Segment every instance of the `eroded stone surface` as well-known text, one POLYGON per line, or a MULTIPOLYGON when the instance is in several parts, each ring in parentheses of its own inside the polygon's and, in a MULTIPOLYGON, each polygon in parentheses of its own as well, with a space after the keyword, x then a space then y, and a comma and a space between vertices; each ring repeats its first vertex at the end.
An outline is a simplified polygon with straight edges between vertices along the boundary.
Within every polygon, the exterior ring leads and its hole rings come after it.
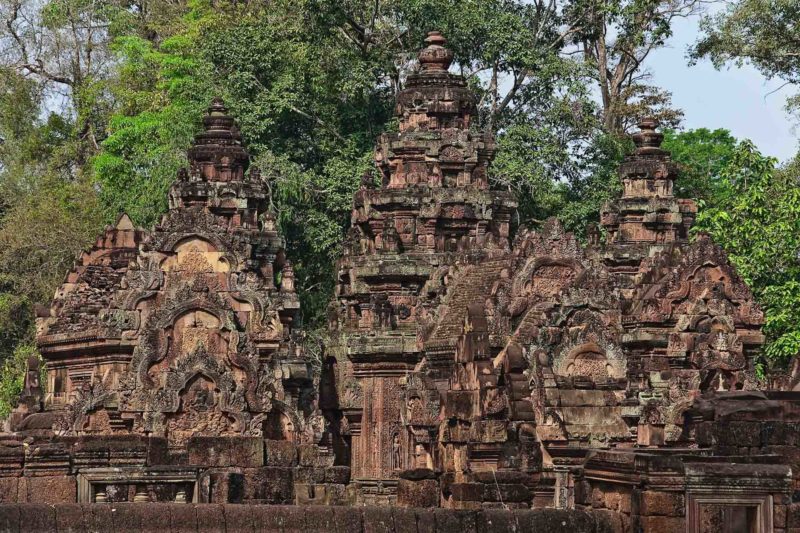
MULTIPOLYGON (((463 78, 447 71, 453 56, 440 33, 432 32, 396 103, 399 132, 380 135, 375 155, 376 174, 366 174, 354 197, 351 224, 336 272, 336 295, 327 312, 330 337, 320 366, 304 353, 292 264, 267 206, 267 191, 221 101, 214 101, 170 193, 170 210, 151 232, 136 228, 124 214, 75 262, 47 315, 38 318, 38 341, 47 366, 47 385, 38 384, 38 362, 31 360, 21 401, 11 420, 15 434, 0 442, 0 502, 106 501, 131 502, 293 503, 297 505, 400 504, 395 511, 365 510, 363 516, 318 510, 304 517, 284 509, 269 520, 286 531, 312 526, 329 529, 357 522, 371 530, 417 530, 471 530, 490 523, 581 529, 587 514, 527 513, 529 506, 590 509, 611 530, 670 530, 720 523, 740 525, 758 515, 779 528, 795 519, 790 495, 799 488, 800 364, 760 382, 753 363, 763 340, 763 315, 724 252, 705 235, 688 237, 697 210, 693 201, 673 197, 677 172, 654 121, 645 119, 633 138, 636 148, 621 165, 622 198, 604 207, 600 216, 605 238, 593 227, 584 245, 552 218, 536 228, 509 228, 517 202, 512 194, 491 188, 487 172, 496 148, 493 137, 475 128, 475 100, 463 78), (447 507, 449 511, 411 511, 405 507, 447 507), (715 492, 727 495, 723 503, 706 501, 715 492), (757 506, 773 500, 772 513, 757 506)), ((134 511, 110 517, 92 507, 82 513, 86 524, 140 519, 134 511)), ((203 529, 213 517, 206 506, 186 515, 203 529)), ((254 516, 232 509, 230 522, 255 528, 254 516)))

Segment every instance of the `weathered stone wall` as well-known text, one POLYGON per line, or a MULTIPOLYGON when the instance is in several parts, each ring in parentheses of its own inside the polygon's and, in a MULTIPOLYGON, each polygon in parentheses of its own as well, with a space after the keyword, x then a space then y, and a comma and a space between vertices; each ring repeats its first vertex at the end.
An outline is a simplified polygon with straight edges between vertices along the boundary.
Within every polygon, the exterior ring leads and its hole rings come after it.
POLYGON ((45 443, 24 443, 18 440, 0 441, 0 503, 32 503, 51 504, 93 501, 94 492, 86 488, 81 499, 80 476, 104 475, 111 480, 102 484, 120 485, 132 494, 116 496, 131 501, 133 497, 133 478, 147 477, 140 484, 147 486, 148 498, 154 502, 175 501, 176 481, 182 480, 182 488, 189 490, 188 500, 197 503, 221 503, 339 505, 355 503, 347 487, 350 480, 350 467, 332 465, 329 455, 321 454, 316 446, 248 437, 194 437, 189 440, 186 454, 172 455, 168 450, 165 439, 134 436, 86 436, 57 438, 45 443))
POLYGON ((635 531, 674 533, 686 530, 686 514, 685 495, 682 491, 650 490, 642 490, 629 484, 618 484, 595 481, 590 484, 586 483, 578 484, 581 488, 576 491, 576 503, 578 508, 589 509, 597 518, 605 523, 610 531, 621 533, 635 531))
POLYGON ((0 505, 0 532, 68 531, 75 532, 104 531, 154 531, 185 532, 206 531, 301 532, 318 531, 328 533, 388 532, 409 533, 467 533, 491 531, 542 532, 598 533, 609 531, 597 518, 587 512, 548 509, 511 511, 505 510, 463 511, 440 509, 408 509, 383 507, 273 506, 262 505, 166 504, 61 504, 55 505, 33 504, 0 505))

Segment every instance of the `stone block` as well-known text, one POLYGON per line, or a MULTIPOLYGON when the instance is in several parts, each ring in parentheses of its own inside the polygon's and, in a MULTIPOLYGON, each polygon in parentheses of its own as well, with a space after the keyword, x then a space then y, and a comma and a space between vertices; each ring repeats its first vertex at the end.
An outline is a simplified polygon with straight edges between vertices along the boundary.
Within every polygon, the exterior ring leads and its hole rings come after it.
POLYGON ((251 510, 251 506, 238 504, 227 504, 223 506, 225 526, 226 531, 232 531, 245 533, 254 531, 254 527, 253 518, 251 510))
POLYGON ((263 468, 241 469, 244 483, 243 500, 259 500, 259 503, 276 504, 291 504, 294 500, 294 473, 292 468, 282 467, 261 467, 263 468))
POLYGON ((143 533, 161 533, 170 530, 171 526, 171 520, 169 511, 165 508, 163 503, 142 503, 138 504, 133 504, 139 506, 135 511, 140 513, 141 521, 141 528, 139 531, 143 533))
MULTIPOLYGON (((113 437, 109 436, 104 438, 108 450, 110 466, 144 466, 148 463, 149 446, 146 438, 133 436, 113 437)), ((103 439, 103 437, 98 438, 103 439)))
POLYGON ((399 477, 402 479, 412 480, 412 481, 428 479, 435 479, 436 475, 434 471, 430 469, 426 468, 417 468, 415 469, 410 469, 400 472, 399 477))
POLYGON ((360 532, 363 530, 362 515, 362 507, 346 506, 333 507, 334 514, 335 530, 336 533, 343 533, 360 532))
POLYGON ((591 497, 592 493, 592 489, 591 485, 588 481, 584 480, 577 480, 574 486, 574 493, 575 503, 578 505, 585 505, 591 507, 592 500, 591 497))
POLYGON ((111 504, 113 521, 115 531, 137 531, 141 530, 143 526, 142 515, 143 506, 159 505, 157 504, 135 503, 118 503, 116 504, 111 504))
POLYGON ((487 471, 473 472, 469 475, 471 480, 477 482, 489 484, 499 483, 500 484, 524 484, 530 486, 534 485, 535 481, 531 475, 522 472, 511 470, 498 470, 494 471, 487 471))
POLYGON ((529 488, 521 484, 484 484, 482 501, 491 502, 530 502, 532 498, 532 493, 529 488))
POLYGON ((148 464, 166 464, 165 458, 167 451, 166 439, 160 438, 151 438, 133 435, 94 435, 78 437, 72 441, 63 440, 64 445, 70 444, 70 452, 76 465, 83 467, 128 466, 144 466, 148 464))
POLYGON ((299 483, 310 484, 320 484, 325 482, 325 468, 307 467, 298 467, 294 469, 294 480, 299 483))
POLYGON ((265 463, 267 466, 290 467, 297 465, 297 458, 298 454, 296 445, 290 441, 264 440, 265 452, 265 463))
POLYGON ((86 524, 87 530, 92 532, 101 531, 114 531, 114 512, 111 510, 116 507, 109 504, 86 505, 84 512, 84 519, 86 524))
POLYGON ((785 528, 787 523, 788 507, 785 505, 774 504, 773 509, 773 523, 774 527, 779 528, 785 528))
POLYGON ((481 501, 471 501, 451 500, 449 508, 453 509, 462 510, 469 510, 474 511, 481 510, 485 504, 481 501))
POLYGON ((202 474, 200 478, 199 497, 201 503, 214 503, 218 504, 233 503, 240 503, 244 500, 245 490, 245 480, 243 474, 240 472, 225 470, 210 470, 202 474))
POLYGON ((364 533, 394 533, 395 529, 392 511, 391 507, 365 507, 363 510, 363 528, 364 533))
POLYGON ((283 533, 283 514, 274 512, 273 506, 251 505, 249 507, 252 517, 254 531, 258 533, 283 533))
POLYGON ((60 504, 55 506, 57 532, 81 533, 87 531, 84 517, 84 513, 86 506, 76 503, 60 504))
POLYGON ((297 446, 298 452, 298 462, 301 467, 313 467, 324 468, 333 466, 335 456, 332 454, 320 449, 318 446, 311 444, 297 446))
POLYGON ((231 467, 250 468, 264 466, 264 444, 262 439, 254 437, 191 437, 187 445, 190 464, 208 467, 231 467))
POLYGON ((294 501, 296 505, 343 505, 347 503, 347 494, 345 485, 337 484, 308 484, 295 482, 294 487, 294 501))
POLYGON ((30 503, 44 503, 49 504, 77 502, 77 484, 75 476, 63 476, 31 477, 26 479, 26 501, 30 503))
POLYGON ((519 510, 513 511, 519 522, 521 532, 534 531, 563 531, 573 533, 587 533, 596 531, 597 523, 595 517, 589 513, 577 510, 539 509, 532 510, 519 510))
POLYGON ((795 445, 797 442, 797 424, 780 421, 768 420, 761 423, 761 442, 765 445, 795 445))
POLYGON ((413 509, 408 508, 392 507, 393 515, 393 520, 395 528, 395 533, 417 533, 416 515, 413 509))
POLYGON ((307 531, 333 532, 335 524, 334 512, 332 507, 318 506, 310 506, 305 508, 304 507, 305 521, 305 526, 307 531))
POLYGON ((327 505, 355 505, 355 499, 350 499, 350 494, 347 489, 349 485, 339 484, 325 484, 327 495, 327 505))
POLYGON ((695 440, 698 445, 702 447, 711 447, 714 443, 713 422, 701 422, 696 425, 695 436, 695 440))
POLYGON ((604 493, 599 487, 593 487, 592 489, 590 502, 592 507, 597 509, 604 508, 605 504, 604 493))
POLYGON ((197 531, 210 533, 220 531, 224 523, 225 518, 223 505, 217 504, 211 504, 207 505, 200 505, 196 506, 197 531))
POLYGON ((800 503, 793 503, 787 506, 787 519, 786 528, 800 528, 800 503))
POLYGON ((761 446, 761 426, 758 422, 750 421, 727 421, 723 423, 721 422, 715 424, 714 433, 717 443, 722 446, 735 446, 740 447, 761 446))
POLYGON ((171 465, 168 442, 166 438, 156 437, 150 437, 146 440, 148 441, 147 460, 147 465, 151 466, 164 465, 171 465))
POLYGON ((484 493, 484 483, 451 483, 448 488, 452 496, 453 500, 468 501, 482 501, 484 493))
POLYGON ((433 479, 421 479, 416 481, 405 479, 398 480, 397 497, 397 505, 404 507, 418 508, 437 507, 439 503, 439 485, 437 480, 433 479))
POLYGON ((477 533, 477 526, 476 513, 472 511, 444 509, 434 509, 434 514, 436 522, 436 529, 437 533, 477 533))
POLYGON ((593 515, 597 518, 600 531, 611 533, 626 533, 625 525, 623 521, 623 517, 624 515, 618 512, 606 509, 597 509, 593 511, 593 515))
POLYGON ((347 484, 350 480, 351 469, 347 466, 332 466, 324 469, 324 483, 343 484, 347 484))
POLYGON ((435 533, 436 529, 436 521, 434 509, 415 509, 417 528, 418 533, 435 533))
POLYGON ((17 503, 19 480, 21 478, 15 477, 2 477, 0 480, 0 503, 17 503))
POLYGON ((197 521, 197 515, 196 506, 191 504, 183 504, 176 503, 172 504, 162 504, 165 512, 169 515, 170 533, 196 533, 198 524, 197 521))
POLYGON ((520 526, 517 517, 514 513, 505 510, 487 509, 477 515, 477 527, 478 531, 486 532, 495 531, 504 531, 509 532, 516 531, 520 531, 520 526))
POLYGON ((3 504, 2 509, 0 509, 0 531, 5 532, 15 532, 19 531, 20 517, 20 506, 15 504, 3 504))
POLYGON ((529 509, 530 505, 526 503, 520 502, 501 503, 499 502, 482 502, 480 508, 483 510, 520 510, 529 509))
POLYGON ((475 411, 479 398, 477 391, 447 391, 444 404, 445 411, 444 416, 447 418, 454 418, 468 421, 474 418, 475 411))
POLYGON ((685 515, 685 498, 682 493, 670 492, 644 491, 641 494, 641 499, 640 514, 643 516, 657 515, 678 517, 685 515))
POLYGON ((22 474, 24 465, 24 448, 21 443, 14 442, 0 445, 0 476, 16 476, 22 474))
POLYGON ((665 441, 665 429, 663 424, 639 424, 637 434, 637 444, 641 446, 662 446, 665 441))
POLYGON ((32 532, 57 531, 54 506, 45 504, 27 504, 19 506, 19 532, 23 533, 32 532))
POLYGON ((775 454, 781 456, 792 469, 793 473, 800 471, 800 446, 776 445, 764 446, 762 453, 775 454))
POLYGON ((631 514, 631 496, 628 492, 623 492, 617 489, 606 488, 600 490, 600 497, 602 501, 600 507, 614 511, 631 514))
POLYGON ((296 506, 272 506, 271 509, 275 517, 275 523, 280 524, 284 533, 301 533, 306 532, 304 508, 296 506))
POLYGON ((650 533, 675 533, 681 531, 685 531, 686 527, 684 518, 677 517, 657 516, 642 516, 640 519, 640 525, 643 531, 650 533))

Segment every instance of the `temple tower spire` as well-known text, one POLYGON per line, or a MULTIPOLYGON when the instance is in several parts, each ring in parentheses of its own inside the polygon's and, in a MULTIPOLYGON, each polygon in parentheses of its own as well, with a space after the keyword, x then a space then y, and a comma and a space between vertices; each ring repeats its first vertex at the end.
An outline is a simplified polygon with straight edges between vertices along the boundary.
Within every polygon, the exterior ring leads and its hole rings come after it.
POLYGON ((607 247, 605 259, 612 272, 631 273, 637 271, 641 260, 673 245, 687 242, 689 230, 694 220, 697 209, 694 200, 675 198, 674 193, 674 183, 679 171, 678 166, 671 158, 670 153, 662 148, 663 134, 657 131, 658 123, 656 119, 646 118, 639 123, 639 131, 632 136, 636 149, 625 158, 619 169, 623 190, 621 198, 605 206, 601 212, 601 223, 607 231, 607 247))
POLYGON ((454 57, 440 32, 430 32, 419 55, 419 70, 409 75, 405 87, 398 95, 395 109, 400 131, 380 135, 374 161, 381 177, 378 187, 368 175, 354 198, 352 217, 343 257, 339 262, 336 300, 331 307, 331 330, 343 341, 337 350, 338 399, 322 399, 332 417, 342 417, 344 430, 337 436, 343 449, 352 446, 353 476, 360 483, 362 501, 370 504, 393 499, 398 473, 408 467, 412 460, 407 433, 400 427, 400 380, 422 359, 424 330, 433 319, 434 300, 441 295, 443 273, 459 261, 476 262, 509 249, 509 221, 517 202, 509 192, 490 190, 487 171, 496 149, 492 135, 471 129, 477 101, 463 78, 447 71, 454 57))

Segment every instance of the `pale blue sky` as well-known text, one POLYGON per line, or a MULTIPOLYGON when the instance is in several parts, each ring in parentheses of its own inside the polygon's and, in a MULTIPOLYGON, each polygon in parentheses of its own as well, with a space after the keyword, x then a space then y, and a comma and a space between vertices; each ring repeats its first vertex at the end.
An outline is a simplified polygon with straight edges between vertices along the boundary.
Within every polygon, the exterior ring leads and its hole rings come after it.
POLYGON ((702 61, 690 67, 686 58, 687 47, 696 40, 698 33, 698 17, 679 21, 674 26, 674 34, 667 47, 653 52, 646 63, 653 75, 653 83, 671 92, 673 96, 673 104, 685 112, 683 126, 687 129, 705 127, 712 129, 723 128, 730 130, 736 138, 750 138, 764 154, 776 157, 782 162, 797 154, 800 129, 793 131, 794 123, 784 109, 786 98, 795 90, 788 86, 774 93, 768 94, 782 85, 781 80, 767 80, 754 68, 747 66, 740 68, 734 66, 720 71, 715 70, 709 61, 702 61))

